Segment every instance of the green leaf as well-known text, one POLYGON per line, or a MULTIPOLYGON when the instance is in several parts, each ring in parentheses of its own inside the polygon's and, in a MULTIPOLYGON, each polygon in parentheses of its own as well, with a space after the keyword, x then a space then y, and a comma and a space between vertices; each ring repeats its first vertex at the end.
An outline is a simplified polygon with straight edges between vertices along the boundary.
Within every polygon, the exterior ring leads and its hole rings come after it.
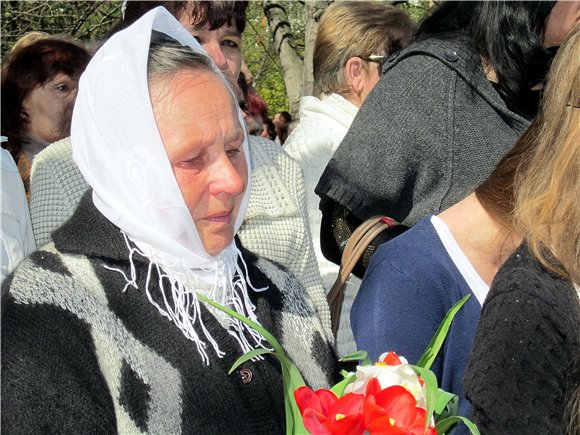
POLYGON ((430 369, 447 335, 453 319, 459 310, 465 303, 471 295, 468 294, 456 303, 448 312, 441 323, 432 339, 417 364, 417 366, 430 369))
MULTIPOLYGON (((446 397, 442 397, 438 396, 438 400, 436 405, 435 418, 435 422, 437 423, 449 417, 453 417, 458 415, 458 398, 456 395, 452 395, 452 399, 445 404, 444 403, 447 399, 446 397), (441 411, 438 411, 438 407, 442 406, 441 411)), ((440 394, 451 394, 440 389, 440 394)))
POLYGON ((237 369, 240 365, 256 356, 265 354, 269 354, 276 355, 272 351, 268 349, 258 348, 259 349, 254 349, 244 354, 238 358, 229 370, 228 374, 230 374, 237 369))
POLYGON ((197 292, 196 297, 201 300, 216 308, 241 321, 260 333, 273 348, 276 355, 285 355, 283 348, 270 332, 268 331, 260 325, 248 318, 210 299, 197 292))
POLYGON ((352 374, 352 372, 349 372, 345 370, 342 370, 338 373, 344 378, 342 379, 350 377, 352 374))
POLYGON ((467 426, 470 431, 472 435, 481 435, 476 425, 468 419, 464 417, 460 416, 453 416, 438 422, 435 428, 438 434, 446 434, 449 430, 453 428, 455 424, 461 421, 467 426))
POLYGON ((352 374, 347 377, 338 383, 333 386, 330 390, 331 391, 339 398, 344 394, 344 391, 346 387, 347 386, 353 382, 356 378, 356 374, 352 374))
POLYGON ((363 362, 359 365, 371 365, 372 363, 368 357, 368 353, 364 350, 360 350, 342 357, 338 359, 340 362, 357 361, 361 361, 363 362))
POLYGON ((294 396, 294 391, 298 388, 305 385, 303 378, 294 364, 282 365, 282 371, 284 383, 285 395, 286 433, 289 434, 303 434, 308 433, 303 424, 303 420, 294 396))
MULTIPOLYGON (((437 400, 434 411, 437 416, 443 413, 449 404, 453 408, 456 403, 457 399, 457 395, 447 392, 443 390, 439 389, 438 391, 437 400)), ((450 415, 454 416, 457 415, 456 406, 455 407, 455 413, 452 409, 450 415)))
POLYGON ((212 300, 198 293, 197 297, 201 300, 239 320, 246 324, 261 334, 273 348, 275 352, 265 349, 255 349, 246 353, 235 362, 230 373, 242 363, 258 355, 269 353, 274 355, 280 362, 282 369, 283 382, 285 394, 285 402, 286 434, 303 434, 308 432, 304 427, 301 414, 295 400, 294 391, 298 388, 305 385, 304 379, 295 364, 288 358, 279 342, 264 328, 260 325, 244 316, 212 300))
POLYGON ((424 430, 427 431, 430 421, 429 417, 433 415, 437 401, 439 389, 437 379, 434 373, 430 370, 422 367, 410 365, 418 374, 423 380, 425 384, 426 390, 426 413, 428 417, 426 421, 424 430))

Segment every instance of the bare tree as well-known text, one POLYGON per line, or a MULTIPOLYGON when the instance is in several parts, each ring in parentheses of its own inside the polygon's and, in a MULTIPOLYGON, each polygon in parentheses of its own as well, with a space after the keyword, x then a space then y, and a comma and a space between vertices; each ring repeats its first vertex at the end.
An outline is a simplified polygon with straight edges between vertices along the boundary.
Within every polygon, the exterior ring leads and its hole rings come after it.
POLYGON ((286 9, 287 2, 279 0, 265 0, 263 4, 264 13, 268 21, 268 23, 276 50, 279 55, 284 81, 289 102, 290 112, 295 115, 298 111, 299 103, 302 91, 302 83, 304 62, 298 51, 286 9))
POLYGON ((305 4, 305 24, 304 59, 303 74, 301 90, 301 96, 312 95, 313 89, 313 58, 316 35, 318 30, 320 19, 324 11, 329 4, 329 1, 307 0, 305 4))
POLYGON ((33 30, 45 32, 54 35, 67 34, 86 42, 96 41, 104 37, 119 18, 121 2, 101 1, 2 1, 1 21, 2 41, 1 53, 3 58, 17 40, 26 33, 33 30))

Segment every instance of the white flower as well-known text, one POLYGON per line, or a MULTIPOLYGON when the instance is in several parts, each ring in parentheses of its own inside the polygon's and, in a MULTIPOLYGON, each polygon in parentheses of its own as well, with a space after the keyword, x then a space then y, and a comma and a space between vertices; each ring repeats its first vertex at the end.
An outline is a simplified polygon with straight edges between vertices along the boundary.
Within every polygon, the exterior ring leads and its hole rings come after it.
POLYGON ((426 408, 426 393, 425 388, 416 373, 408 364, 407 360, 402 357, 398 357, 393 353, 389 353, 395 356, 400 363, 395 365, 384 363, 388 353, 380 355, 379 361, 373 365, 357 366, 356 380, 345 388, 345 394, 352 392, 358 394, 365 394, 367 385, 371 378, 377 378, 382 389, 395 385, 400 385, 406 388, 417 400, 417 406, 426 408))

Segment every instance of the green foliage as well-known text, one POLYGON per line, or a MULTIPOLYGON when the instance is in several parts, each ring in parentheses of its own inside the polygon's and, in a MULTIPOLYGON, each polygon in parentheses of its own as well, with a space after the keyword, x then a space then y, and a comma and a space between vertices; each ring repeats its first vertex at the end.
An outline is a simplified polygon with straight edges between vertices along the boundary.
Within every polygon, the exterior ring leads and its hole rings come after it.
POLYGON ((274 115, 277 111, 288 110, 288 101, 279 58, 271 38, 266 18, 263 11, 261 2, 250 2, 247 11, 246 29, 243 36, 243 56, 246 63, 253 76, 254 86, 259 95, 267 102, 270 116, 274 115))
POLYGON ((1 33, 2 37, 1 52, 2 58, 7 53, 18 39, 30 31, 41 31, 53 35, 70 35, 87 44, 95 43, 105 37, 120 17, 120 10, 121 2, 117 1, 2 1, 1 22, 1 33))
MULTIPOLYGON (((42 31, 53 35, 68 34, 89 45, 93 44, 105 37, 120 17, 121 1, 24 1, 2 0, 1 23, 1 57, 5 55, 19 38, 30 31, 42 31)), ((255 89, 268 103, 270 115, 283 110, 289 110, 289 106, 281 66, 260 1, 250 1, 247 12, 246 30, 243 37, 243 49, 244 59, 253 76, 255 89)), ((304 2, 295 0, 283 2, 293 34, 294 44, 300 56, 304 54, 304 37, 305 29, 304 2)), ((409 12, 414 20, 418 21, 425 16, 434 4, 433 0, 412 0, 398 5, 409 12)))
POLYGON ((404 3, 397 4, 399 5, 397 6, 407 11, 412 19, 417 23, 421 21, 430 11, 436 4, 431 0, 411 0, 404 3))

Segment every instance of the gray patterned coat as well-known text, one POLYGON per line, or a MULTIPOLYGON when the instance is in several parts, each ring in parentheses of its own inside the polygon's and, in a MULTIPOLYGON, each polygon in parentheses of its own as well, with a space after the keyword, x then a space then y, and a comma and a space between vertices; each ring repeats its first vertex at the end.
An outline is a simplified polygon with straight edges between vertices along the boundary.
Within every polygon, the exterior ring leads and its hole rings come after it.
MULTIPOLYGON (((69 222, 54 233, 54 241, 31 255, 4 282, 2 296, 2 430, 11 433, 55 432, 60 433, 279 433, 284 431, 283 386, 278 362, 268 357, 262 361, 244 363, 232 376, 226 373, 242 352, 237 343, 208 311, 202 306, 202 321, 227 355, 220 360, 209 348, 210 366, 205 365, 192 342, 148 301, 144 291, 130 288, 123 292, 125 280, 121 274, 103 266, 129 271, 128 251, 121 232, 93 207, 89 191, 69 222)), ((317 388, 328 386, 335 372, 334 355, 312 304, 302 287, 279 267, 242 249, 250 279, 256 288, 268 286, 269 290, 259 293, 249 292, 259 320, 282 344, 311 386, 317 388)), ((148 260, 134 256, 139 288, 144 288, 148 260)))

